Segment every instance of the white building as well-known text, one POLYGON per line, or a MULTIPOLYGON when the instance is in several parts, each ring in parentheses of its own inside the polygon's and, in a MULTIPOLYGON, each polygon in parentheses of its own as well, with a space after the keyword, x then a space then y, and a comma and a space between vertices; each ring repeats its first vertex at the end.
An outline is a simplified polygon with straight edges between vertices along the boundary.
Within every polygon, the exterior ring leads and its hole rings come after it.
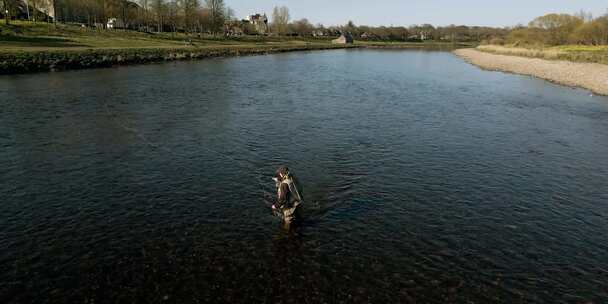
POLYGON ((113 29, 124 28, 124 22, 121 20, 117 18, 109 18, 107 23, 106 26, 107 29, 113 29))

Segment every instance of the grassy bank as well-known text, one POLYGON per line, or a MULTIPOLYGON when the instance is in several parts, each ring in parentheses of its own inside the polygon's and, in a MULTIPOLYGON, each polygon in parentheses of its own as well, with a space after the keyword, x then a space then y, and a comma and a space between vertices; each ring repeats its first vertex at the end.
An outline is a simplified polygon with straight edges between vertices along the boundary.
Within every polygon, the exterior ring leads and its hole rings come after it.
POLYGON ((171 48, 133 48, 113 49, 109 48, 86 50, 59 50, 30 52, 0 53, 0 74, 11 74, 35 72, 81 69, 121 65, 140 64, 156 62, 182 60, 189 60, 218 57, 260 55, 273 53, 344 48, 344 46, 322 45, 279 45, 253 46, 232 46, 199 48, 193 47, 171 48))
POLYGON ((332 42, 328 39, 300 39, 277 37, 247 36, 227 39, 221 36, 203 35, 188 35, 181 33, 147 33, 123 30, 108 30, 89 28, 84 28, 74 25, 39 23, 20 21, 14 21, 10 26, 0 22, 0 52, 33 52, 37 51, 106 49, 131 48, 177 48, 186 46, 191 47, 247 46, 272 45, 287 45, 328 44, 332 42))
POLYGON ((106 30, 82 27, 77 25, 39 23, 16 21, 10 25, 0 24, 0 74, 5 74, 87 68, 177 60, 201 59, 210 57, 251 55, 281 52, 343 48, 374 48, 407 49, 417 48, 450 50, 460 47, 471 47, 474 45, 440 42, 373 42, 357 41, 353 46, 333 45, 330 38, 275 37, 255 36, 247 36, 228 38, 209 35, 188 35, 181 33, 146 33, 122 30, 106 30))
POLYGON ((538 48, 511 47, 494 45, 485 45, 477 47, 477 50, 488 53, 506 55, 545 59, 550 60, 560 60, 576 62, 595 63, 608 64, 608 46, 586 46, 572 45, 538 48))
POLYGON ((0 25, 0 74, 9 74, 29 72, 76 69, 177 60, 187 60, 213 57, 253 55, 281 52, 357 47, 334 45, 327 39, 299 39, 275 37, 261 37, 251 36, 227 39, 222 37, 165 33, 156 34, 117 30, 113 31, 84 28, 74 25, 53 25, 45 23, 17 22, 10 25, 0 25))

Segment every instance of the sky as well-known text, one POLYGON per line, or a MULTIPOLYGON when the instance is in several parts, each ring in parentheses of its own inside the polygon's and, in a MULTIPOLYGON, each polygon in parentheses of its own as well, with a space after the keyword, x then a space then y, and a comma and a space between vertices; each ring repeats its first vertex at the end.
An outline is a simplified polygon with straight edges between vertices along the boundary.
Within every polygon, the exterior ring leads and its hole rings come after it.
POLYGON ((567 13, 572 14, 584 10, 591 13, 595 16, 606 14, 608 10, 608 0, 503 0, 499 1, 489 0, 372 0, 366 1, 360 0, 225 0, 226 4, 235 10, 238 18, 243 18, 250 14, 266 12, 270 18, 274 6, 287 6, 290 10, 291 20, 306 18, 314 24, 321 23, 327 26, 345 24, 350 19, 357 25, 369 25, 373 26, 382 25, 406 26, 427 23, 440 26, 453 24, 462 25, 496 26, 501 27, 527 23, 536 17, 549 13, 567 13))

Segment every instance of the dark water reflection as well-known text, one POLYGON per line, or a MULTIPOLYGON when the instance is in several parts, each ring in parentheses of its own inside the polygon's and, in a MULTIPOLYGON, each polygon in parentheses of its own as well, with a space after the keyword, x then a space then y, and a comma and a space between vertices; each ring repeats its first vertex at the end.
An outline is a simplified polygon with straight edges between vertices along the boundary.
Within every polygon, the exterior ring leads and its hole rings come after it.
POLYGON ((526 77, 482 71, 445 52, 366 50, 287 54, 99 70, 0 77, 0 275, 0 303, 56 302, 115 303, 124 302, 361 302, 548 303, 605 302, 608 295, 608 99, 526 77), (270 215, 265 201, 272 190, 271 173, 282 162, 297 170, 308 199, 302 223, 288 232, 270 215))

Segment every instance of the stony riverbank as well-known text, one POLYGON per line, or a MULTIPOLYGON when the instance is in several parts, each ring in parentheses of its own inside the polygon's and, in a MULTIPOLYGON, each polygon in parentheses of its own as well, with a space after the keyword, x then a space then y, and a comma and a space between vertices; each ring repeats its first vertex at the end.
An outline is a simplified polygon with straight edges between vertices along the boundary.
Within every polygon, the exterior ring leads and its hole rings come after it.
POLYGON ((157 62, 181 60, 191 60, 218 57, 243 56, 299 51, 323 50, 352 47, 352 46, 316 44, 310 45, 266 46, 235 46, 198 48, 194 47, 176 48, 141 48, 105 49, 62 51, 18 52, 0 53, 0 74, 12 74, 38 72, 68 70, 107 67, 119 65, 141 64, 157 62))
POLYGON ((593 63, 583 63, 551 60, 494 54, 488 53, 473 49, 460 49, 453 52, 465 60, 484 69, 501 71, 525 75, 533 76, 564 85, 580 87, 590 90, 598 94, 608 95, 608 65, 593 63))

